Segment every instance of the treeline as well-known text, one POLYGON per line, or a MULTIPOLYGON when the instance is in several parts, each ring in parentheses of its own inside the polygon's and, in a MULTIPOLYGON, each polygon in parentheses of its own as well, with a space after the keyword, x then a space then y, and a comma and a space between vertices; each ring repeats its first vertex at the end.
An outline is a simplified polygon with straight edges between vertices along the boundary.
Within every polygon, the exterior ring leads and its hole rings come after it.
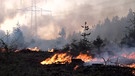
POLYGON ((103 51, 101 49, 111 44, 115 44, 119 46, 120 47, 126 47, 124 46, 131 47, 135 47, 135 13, 130 9, 128 14, 127 17, 124 17, 120 18, 117 16, 113 17, 111 21, 109 18, 106 18, 104 22, 102 24, 101 22, 94 27, 95 28, 90 29, 88 24, 87 23, 86 21, 83 26, 81 26, 83 30, 83 32, 75 33, 73 34, 73 38, 71 39, 71 43, 67 44, 63 49, 64 50, 76 51, 91 52, 91 51, 96 49, 96 53, 99 54, 103 51), (79 36, 77 35, 80 35, 80 38, 78 38, 79 36))
POLYGON ((19 26, 15 28, 14 28, 12 33, 11 34, 8 30, 5 32, 4 33, 1 29, 0 32, 0 51, 2 52, 6 52, 15 51, 15 50, 24 48, 25 44, 25 41, 24 36, 22 32, 22 31, 19 26))
MULTIPOLYGON (((47 41, 40 39, 38 39, 37 44, 41 44, 39 45, 43 44, 39 42, 48 42, 43 46, 51 45, 51 46, 50 50, 53 46, 55 49, 68 50, 69 50, 73 52, 79 51, 90 52, 94 49, 94 52, 96 48, 97 53, 98 53, 102 52, 102 48, 103 48, 108 45, 112 43, 115 43, 121 47, 127 45, 125 46, 131 47, 135 47, 135 14, 130 8, 128 15, 125 17, 119 18, 121 17, 116 16, 111 19, 107 18, 102 23, 100 22, 92 28, 89 28, 88 22, 84 22, 84 25, 81 26, 83 31, 78 33, 74 32, 73 34, 66 37, 66 32, 64 28, 62 28, 59 34, 59 37, 53 40, 47 41)), ((31 42, 26 42, 24 37, 23 32, 20 28, 21 27, 18 27, 14 28, 12 33, 10 35, 8 31, 6 32, 2 32, 4 31, 0 30, 0 48, 1 52, 3 49, 9 51, 13 51, 17 49, 22 49, 28 47, 29 44, 34 44, 35 41, 33 40, 29 41, 31 42)))

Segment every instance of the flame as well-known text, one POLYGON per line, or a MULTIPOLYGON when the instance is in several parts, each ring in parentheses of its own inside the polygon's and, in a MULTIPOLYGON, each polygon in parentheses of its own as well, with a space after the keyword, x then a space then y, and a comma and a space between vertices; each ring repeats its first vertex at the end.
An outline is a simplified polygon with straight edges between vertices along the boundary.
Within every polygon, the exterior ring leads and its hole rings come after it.
POLYGON ((48 52, 54 52, 54 49, 50 49, 52 50, 48 50, 48 52))
POLYGON ((13 51, 16 53, 21 51, 17 49, 18 50, 13 51))
POLYGON ((76 58, 76 59, 80 59, 85 62, 88 62, 92 60, 92 56, 90 56, 87 54, 80 53, 76 58))
MULTIPOLYGON (((45 59, 47 60, 42 61, 41 64, 43 65, 47 64, 45 65, 52 64, 60 64, 71 63, 72 61, 72 56, 70 54, 66 53, 58 53, 54 54, 52 57, 45 59)), ((87 54, 80 53, 78 56, 74 57, 74 59, 80 59, 85 62, 91 61, 92 59, 92 57, 87 54)))
POLYGON ((37 47, 33 47, 35 48, 27 48, 32 51, 39 52, 40 49, 37 47))
POLYGON ((122 56, 129 59, 135 59, 135 52, 133 52, 129 54, 125 53, 123 53, 122 56))
POLYGON ((57 53, 52 56, 53 57, 48 58, 40 63, 43 65, 48 64, 55 64, 53 63, 58 64, 62 64, 71 63, 72 56, 67 54, 68 53, 57 53))
MULTIPOLYGON (((135 52, 130 52, 132 53, 124 53, 120 56, 130 59, 135 60, 135 52)), ((133 64, 127 65, 126 66, 131 68, 135 68, 135 63, 131 63, 133 64)))
POLYGON ((77 69, 79 66, 80 65, 76 65, 74 68, 74 70, 78 70, 77 69))
POLYGON ((135 68, 135 63, 134 63, 130 65, 126 65, 131 68, 135 68))

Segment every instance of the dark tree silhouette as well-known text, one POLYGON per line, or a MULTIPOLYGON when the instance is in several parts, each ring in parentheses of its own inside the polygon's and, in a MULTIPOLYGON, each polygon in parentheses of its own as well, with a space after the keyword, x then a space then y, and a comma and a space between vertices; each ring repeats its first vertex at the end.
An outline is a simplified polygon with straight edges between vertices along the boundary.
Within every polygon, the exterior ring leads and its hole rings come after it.
POLYGON ((86 51, 90 49, 91 48, 91 44, 87 37, 90 36, 91 33, 87 33, 89 32, 89 25, 88 27, 87 23, 86 21, 84 26, 80 26, 83 28, 83 33, 81 34, 82 38, 79 43, 79 50, 84 51, 86 51))
POLYGON ((4 34, 6 35, 1 38, 0 39, 0 48, 3 48, 4 52, 9 52, 9 41, 8 41, 10 34, 9 36, 9 31, 6 32, 8 33, 4 34), (6 37, 6 38, 5 39, 5 37, 6 37))
MULTIPOLYGON (((87 22, 85 22, 85 25, 81 26, 83 28, 83 32, 78 34, 81 35, 82 38, 78 40, 74 38, 74 40, 73 38, 70 44, 68 44, 68 46, 69 50, 73 52, 77 51, 81 52, 79 51, 84 52, 86 52, 90 50, 91 48, 91 43, 88 39, 88 35, 89 37, 91 33, 88 32, 90 32, 89 29, 89 25, 88 27, 87 22)), ((67 49, 67 46, 66 47, 67 49)))
POLYGON ((2 44, 1 48, 2 48, 6 49, 4 50, 8 52, 9 50, 8 46, 1 38, 0 40, 0 44, 2 44))
POLYGON ((11 43, 12 43, 11 48, 14 49, 20 49, 24 48, 24 44, 25 42, 24 38, 23 33, 19 26, 15 28, 14 27, 12 35, 13 37, 11 43))
POLYGON ((1 38, 0 39, 0 48, 6 49, 4 50, 8 52, 15 51, 16 49, 20 49, 24 48, 24 42, 25 44, 23 33, 19 27, 15 27, 17 28, 14 28, 12 33, 10 35, 8 30, 6 34, 4 34, 6 35, 1 38))
POLYGON ((98 52, 100 53, 101 52, 100 48, 104 45, 103 42, 103 40, 99 37, 101 36, 97 36, 96 40, 93 41, 94 46, 97 48, 98 48, 98 52))
POLYGON ((132 24, 128 27, 126 27, 128 31, 128 32, 123 39, 122 38, 121 44, 126 44, 130 47, 134 47, 135 46, 134 42, 135 44, 135 12, 133 12, 133 18, 128 21, 132 24))

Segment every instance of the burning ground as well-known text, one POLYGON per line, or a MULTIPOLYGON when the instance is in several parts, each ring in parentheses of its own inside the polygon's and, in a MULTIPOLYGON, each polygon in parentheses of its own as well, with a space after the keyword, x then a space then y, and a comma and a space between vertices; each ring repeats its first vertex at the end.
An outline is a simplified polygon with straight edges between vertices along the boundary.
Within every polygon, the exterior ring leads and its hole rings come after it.
POLYGON ((44 3, 42 0, 38 0, 38 2, 35 0, 0 0, 0 10, 1 8, 0 15, 0 76, 135 76, 135 17, 135 13, 131 10, 135 8, 135 0, 118 0, 120 1, 114 0, 74 0, 49 0, 44 3), (53 11, 49 14, 42 13, 44 9, 45 9, 53 11), (41 8, 41 15, 37 12, 35 11, 41 8), (44 51, 52 48, 56 48, 59 50, 54 50, 44 51), (27 10, 31 10, 31 16, 29 11, 27 10), (123 46, 130 46, 127 48, 123 46), (134 27, 130 27, 131 24, 134 27), (35 48, 29 48, 33 46, 35 48), (33 16, 35 12, 35 17, 33 16), (129 27, 128 29, 124 27, 129 27), (35 6, 33 9, 33 5, 35 6), (110 45, 114 43, 114 45, 110 45), (118 45, 118 47, 114 47, 118 45))
POLYGON ((25 76, 23 75, 30 76, 70 76, 110 76, 115 76, 113 75, 120 76, 134 76, 135 68, 134 64, 135 62, 135 57, 134 59, 135 53, 133 52, 129 54, 125 53, 121 54, 121 58, 119 58, 119 59, 115 56, 107 60, 107 58, 100 58, 93 55, 89 53, 73 53, 69 51, 62 51, 56 50, 58 51, 52 50, 53 51, 43 52, 41 51, 37 48, 27 48, 29 49, 24 49, 19 51, 13 52, 7 53, 9 52, 1 53, 0 54, 0 75, 3 76, 25 76), (125 61, 125 62, 123 61, 124 59, 125 61), (126 62, 128 63, 125 63, 126 62), (111 63, 113 64, 110 64, 111 63))

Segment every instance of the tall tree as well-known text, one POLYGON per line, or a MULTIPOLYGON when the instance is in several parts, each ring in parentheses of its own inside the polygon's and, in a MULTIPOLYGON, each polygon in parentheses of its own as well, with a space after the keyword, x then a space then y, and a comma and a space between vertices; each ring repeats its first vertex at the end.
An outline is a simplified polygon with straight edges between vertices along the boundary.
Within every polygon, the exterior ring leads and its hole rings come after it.
POLYGON ((63 38, 65 38, 66 34, 65 29, 63 27, 59 33, 59 35, 63 38))
POLYGON ((15 28, 14 27, 12 35, 12 39, 11 43, 14 45, 10 46, 15 49, 20 49, 24 47, 24 42, 25 42, 24 38, 23 33, 19 26, 15 28))
POLYGON ((122 38, 121 44, 126 44, 130 47, 135 47, 135 12, 132 12, 132 17, 133 15, 132 19, 129 20, 130 24, 131 23, 129 27, 126 27, 128 31, 128 32, 123 39, 122 38))
POLYGON ((91 44, 89 40, 88 39, 88 35, 89 37, 91 33, 89 33, 90 28, 89 27, 87 24, 87 22, 85 22, 85 25, 81 26, 83 28, 83 32, 81 34, 82 38, 79 43, 79 47, 80 49, 78 50, 84 51, 82 50, 86 51, 90 49, 91 47, 91 45, 89 44, 91 44))
POLYGON ((66 39, 66 32, 64 28, 61 28, 61 31, 59 33, 60 38, 59 36, 56 40, 56 44, 57 44, 56 48, 61 48, 62 49, 65 44, 66 46, 66 42, 67 44, 65 37, 66 39))

